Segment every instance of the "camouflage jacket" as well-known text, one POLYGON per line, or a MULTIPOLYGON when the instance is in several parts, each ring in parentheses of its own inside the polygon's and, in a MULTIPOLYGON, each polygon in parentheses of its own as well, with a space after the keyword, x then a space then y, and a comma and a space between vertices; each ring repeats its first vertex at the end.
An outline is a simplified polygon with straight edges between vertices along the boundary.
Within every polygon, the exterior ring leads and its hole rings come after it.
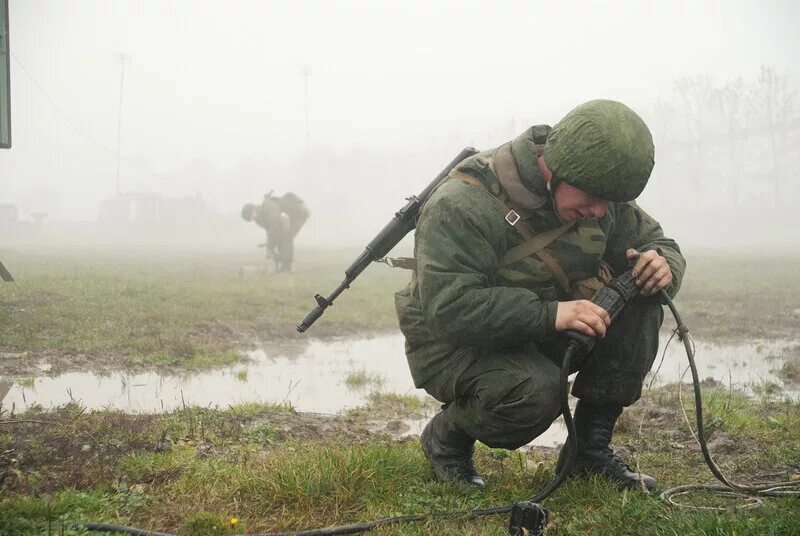
POLYGON ((273 198, 277 203, 281 211, 289 215, 292 220, 301 220, 304 222, 309 218, 310 213, 304 201, 295 194, 291 192, 288 192, 281 196, 273 198))
MULTIPOLYGON (((415 253, 417 268, 408 287, 396 294, 396 307, 401 330, 406 337, 406 350, 415 384, 420 386, 453 363, 445 358, 463 346, 514 345, 554 338, 557 302, 571 299, 559 287, 547 266, 535 255, 502 267, 499 261, 509 249, 525 241, 506 220, 504 211, 492 194, 515 208, 530 231, 536 234, 561 226, 538 167, 534 138, 550 127, 533 127, 511 142, 511 151, 523 185, 534 194, 547 199, 539 209, 525 210, 514 206, 495 174, 492 162, 494 148, 463 161, 456 169, 481 181, 486 188, 449 177, 435 190, 421 210, 415 234, 415 253)), ((597 275, 602 260, 606 261, 617 274, 627 269, 626 250, 632 248, 642 251, 654 249, 665 257, 673 273, 673 281, 666 291, 672 296, 678 291, 686 264, 676 243, 663 235, 660 225, 633 202, 610 202, 602 219, 583 219, 545 248, 556 259, 572 283, 597 275)))
POLYGON ((283 231, 284 233, 281 216, 281 208, 278 202, 274 198, 266 197, 256 210, 255 219, 256 224, 265 229, 267 237, 267 251, 275 251, 283 231))

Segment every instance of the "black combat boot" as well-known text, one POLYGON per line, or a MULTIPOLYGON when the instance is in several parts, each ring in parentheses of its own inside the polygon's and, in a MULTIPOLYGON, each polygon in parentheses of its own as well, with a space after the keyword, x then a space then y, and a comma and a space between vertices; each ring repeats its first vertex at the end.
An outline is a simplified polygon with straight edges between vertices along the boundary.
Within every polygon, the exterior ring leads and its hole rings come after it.
POLYGON ((448 421, 444 412, 440 412, 427 424, 422 433, 420 438, 423 451, 438 480, 443 482, 450 481, 462 481, 482 489, 486 486, 472 460, 475 440, 448 421))
MULTIPOLYGON (((622 411, 622 406, 614 404, 604 405, 596 405, 579 400, 575 409, 574 420, 577 434, 578 452, 570 474, 598 474, 618 483, 623 488, 653 490, 656 486, 656 480, 648 475, 632 471, 630 467, 614 454, 610 444, 615 424, 622 411)), ((565 455, 565 448, 562 448, 557 465, 557 473, 561 468, 565 455)))

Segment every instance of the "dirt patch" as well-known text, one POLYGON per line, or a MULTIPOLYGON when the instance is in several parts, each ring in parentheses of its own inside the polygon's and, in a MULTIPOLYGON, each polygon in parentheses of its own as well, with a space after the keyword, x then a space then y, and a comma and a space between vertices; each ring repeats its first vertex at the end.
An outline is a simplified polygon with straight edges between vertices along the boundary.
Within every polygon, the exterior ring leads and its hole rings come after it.
POLYGON ((441 404, 430 396, 420 399, 415 396, 405 396, 388 393, 377 392, 369 396, 369 405, 363 408, 357 408, 349 412, 350 415, 386 422, 399 419, 418 419, 434 413, 440 409, 441 404))
POLYGON ((0 432, 12 432, 0 435, 0 485, 11 490, 23 490, 33 492, 47 492, 71 486, 80 488, 90 486, 108 477, 108 472, 119 458, 133 452, 155 448, 159 418, 152 415, 128 415, 117 412, 101 412, 85 414, 82 409, 73 404, 48 412, 31 411, 19 418, 0 415, 0 432))
POLYGON ((346 416, 330 415, 314 413, 303 413, 289 412, 267 416, 247 425, 249 429, 257 429, 266 426, 275 430, 274 441, 310 441, 335 439, 351 443, 365 441, 376 436, 391 438, 393 434, 384 432, 387 422, 378 418, 369 418, 350 415, 346 416))
POLYGON ((84 355, 79 354, 74 355, 54 350, 31 350, 19 352, 5 347, 0 347, 0 376, 5 376, 11 378, 17 378, 53 374, 58 374, 71 370, 79 370, 91 361, 84 355))
MULTIPOLYGON (((18 416, 0 413, 0 487, 22 493, 38 494, 71 487, 80 489, 118 479, 117 468, 119 461, 130 455, 168 452, 178 448, 195 449, 200 456, 235 456, 238 451, 268 450, 287 442, 326 442, 365 443, 376 439, 406 441, 402 434, 408 431, 396 406, 393 410, 385 406, 373 415, 368 411, 346 415, 303 413, 284 408, 267 407, 251 410, 234 407, 228 410, 213 410, 205 408, 188 408, 167 414, 131 414, 118 411, 85 411, 77 405, 72 404, 47 411, 35 409, 18 416)), ((160 475, 165 478, 175 475, 160 475)))
POLYGON ((55 350, 31 350, 19 352, 0 347, 0 377, 17 378, 36 376, 57 376, 65 373, 91 371, 99 375, 108 374, 119 371, 138 372, 149 370, 157 370, 167 373, 171 370, 185 372, 185 368, 141 364, 132 357, 110 352, 98 354, 74 353, 55 350))
POLYGON ((186 332, 186 338, 193 342, 202 343, 216 342, 223 341, 235 343, 240 343, 244 337, 231 326, 221 321, 215 321, 213 322, 205 323, 186 332))
MULTIPOLYGON (((187 367, 173 363, 161 363, 147 356, 127 355, 117 352, 82 353, 65 351, 56 349, 33 349, 21 351, 17 348, 0 346, 0 376, 15 378, 44 375, 54 376, 69 372, 81 372, 90 371, 100 374, 124 371, 133 373, 156 370, 167 374, 185 372, 187 367)), ((199 325, 185 333, 186 348, 203 348, 226 347, 252 348, 256 346, 255 340, 225 323, 216 321, 199 325)), ((180 357, 176 357, 175 361, 180 363, 180 357)), ((242 353, 242 359, 246 361, 246 356, 242 353)))

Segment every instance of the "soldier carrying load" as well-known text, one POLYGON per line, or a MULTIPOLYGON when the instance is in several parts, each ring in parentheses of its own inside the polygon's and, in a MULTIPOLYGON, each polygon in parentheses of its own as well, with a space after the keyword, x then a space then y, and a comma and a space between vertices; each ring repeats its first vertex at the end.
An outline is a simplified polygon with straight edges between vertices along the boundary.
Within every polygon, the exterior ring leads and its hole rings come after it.
POLYGON ((258 205, 248 203, 243 206, 241 213, 243 219, 248 222, 253 221, 266 231, 267 239, 266 244, 261 244, 265 249, 267 258, 274 260, 276 272, 291 272, 294 247, 293 242, 300 229, 308 219, 310 213, 305 203, 294 193, 288 192, 282 196, 275 197, 271 192, 264 196, 262 203, 258 205))

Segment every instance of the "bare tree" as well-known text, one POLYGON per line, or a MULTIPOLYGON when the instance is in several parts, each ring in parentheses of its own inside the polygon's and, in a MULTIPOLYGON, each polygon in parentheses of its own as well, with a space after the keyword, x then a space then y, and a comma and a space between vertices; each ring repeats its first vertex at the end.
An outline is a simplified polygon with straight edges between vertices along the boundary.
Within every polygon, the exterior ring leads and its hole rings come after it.
POLYGON ((765 162, 770 161, 769 176, 772 187, 772 195, 773 205, 778 206, 791 197, 783 195, 788 192, 790 184, 788 160, 790 128, 796 109, 797 90, 790 86, 788 76, 778 74, 773 66, 762 66, 757 82, 752 92, 751 114, 755 120, 756 129, 766 135, 768 142, 768 150, 762 156, 765 162))

